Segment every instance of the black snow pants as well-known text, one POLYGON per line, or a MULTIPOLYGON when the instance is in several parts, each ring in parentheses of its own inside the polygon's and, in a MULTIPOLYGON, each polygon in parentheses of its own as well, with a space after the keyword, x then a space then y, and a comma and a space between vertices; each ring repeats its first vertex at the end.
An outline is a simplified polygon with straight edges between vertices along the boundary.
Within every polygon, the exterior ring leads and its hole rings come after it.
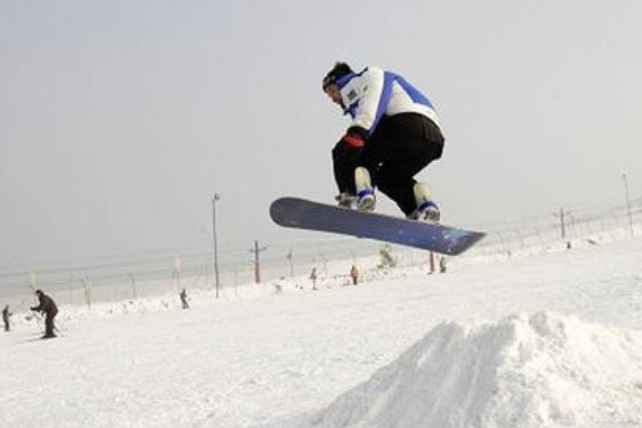
POLYGON ((335 174, 341 192, 343 187, 354 194, 354 167, 365 166, 370 173, 373 186, 393 200, 406 215, 410 214, 417 208, 413 188, 416 183, 414 176, 432 162, 442 156, 445 140, 438 126, 428 118, 422 115, 413 113, 403 113, 398 115, 382 117, 375 131, 368 140, 359 155, 355 156, 354 150, 347 157, 339 149, 344 150, 338 144, 333 153, 335 174))
POLYGON ((55 328, 54 320, 57 313, 51 313, 47 312, 45 315, 45 333, 44 337, 48 338, 56 336, 54 332, 55 328))

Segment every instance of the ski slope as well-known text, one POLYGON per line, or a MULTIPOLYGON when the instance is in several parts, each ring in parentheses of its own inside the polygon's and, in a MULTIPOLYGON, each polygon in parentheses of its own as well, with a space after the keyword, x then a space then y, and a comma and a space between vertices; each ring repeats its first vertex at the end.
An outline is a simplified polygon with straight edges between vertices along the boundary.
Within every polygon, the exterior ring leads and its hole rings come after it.
POLYGON ((328 281, 317 291, 297 289, 286 283, 279 293, 267 283, 250 298, 212 302, 212 295, 193 295, 192 310, 181 311, 177 302, 165 304, 166 299, 91 309, 62 307, 59 324, 63 336, 55 340, 39 341, 40 328, 23 314, 15 315, 16 331, 0 335, 0 427, 25 428, 105 427, 310 428, 375 428, 618 427, 642 427, 642 238, 500 261, 451 263, 447 274, 427 275, 425 269, 411 268, 369 274, 370 280, 354 287, 328 281))

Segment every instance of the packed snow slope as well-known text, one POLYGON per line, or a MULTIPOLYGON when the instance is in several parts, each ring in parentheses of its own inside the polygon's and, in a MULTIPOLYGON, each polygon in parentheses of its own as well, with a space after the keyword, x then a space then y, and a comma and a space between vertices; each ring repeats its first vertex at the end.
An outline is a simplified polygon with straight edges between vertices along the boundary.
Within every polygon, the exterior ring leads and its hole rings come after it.
POLYGON ((563 318, 544 313, 532 315, 511 316, 495 324, 462 327, 456 323, 445 323, 438 326, 394 362, 377 372, 371 379, 337 399, 335 403, 317 416, 312 425, 328 427, 529 427, 552 426, 605 426, 642 425, 642 334, 581 322, 574 318, 563 318))
POLYGON ((17 314, 15 331, 0 334, 0 427, 34 428, 97 427, 318 428, 413 427, 457 428, 534 427, 642 427, 642 338, 642 238, 490 263, 451 263, 447 274, 427 275, 425 269, 403 269, 369 275, 356 287, 329 280, 317 291, 301 290, 286 286, 277 294, 268 283, 251 299, 213 301, 212 295, 193 296, 193 309, 181 311, 175 295, 170 305, 140 301, 124 313, 120 304, 111 310, 62 307, 59 323, 63 336, 54 340, 40 341, 41 327, 17 314))

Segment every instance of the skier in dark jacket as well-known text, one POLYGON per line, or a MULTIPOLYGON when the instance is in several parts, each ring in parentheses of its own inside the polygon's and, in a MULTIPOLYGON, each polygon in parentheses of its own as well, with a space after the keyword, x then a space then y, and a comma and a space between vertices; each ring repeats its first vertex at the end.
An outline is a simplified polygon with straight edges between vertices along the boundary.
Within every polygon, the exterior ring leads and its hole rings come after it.
POLYGON ((10 319, 11 315, 9 305, 6 305, 2 311, 2 319, 4 324, 4 328, 6 332, 10 332, 10 319))
POLYGON ((324 79, 322 85, 324 92, 353 120, 346 133, 333 149, 334 172, 339 191, 337 198, 339 205, 348 207, 355 203, 358 210, 371 211, 375 208, 375 187, 394 200, 408 218, 430 221, 438 221, 440 216, 439 208, 433 200, 428 185, 415 181, 414 176, 433 161, 441 157, 445 140, 432 102, 399 75, 371 66, 356 74, 347 63, 337 63, 324 79))
POLYGON ((33 311, 41 312, 45 314, 45 334, 42 338, 52 338, 56 336, 54 332, 55 327, 54 323, 54 319, 58 312, 58 309, 53 299, 40 290, 36 290, 35 294, 38 298, 39 302, 38 306, 29 308, 33 311))
POLYGON ((182 309, 189 309, 189 303, 186 291, 187 290, 183 288, 179 294, 180 299, 182 304, 182 309))

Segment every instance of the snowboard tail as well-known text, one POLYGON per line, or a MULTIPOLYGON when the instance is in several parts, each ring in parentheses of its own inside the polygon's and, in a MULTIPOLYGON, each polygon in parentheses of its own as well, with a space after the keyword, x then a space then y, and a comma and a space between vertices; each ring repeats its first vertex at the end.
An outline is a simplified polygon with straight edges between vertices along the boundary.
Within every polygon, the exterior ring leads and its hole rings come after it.
POLYGON ((275 200, 271 205, 270 214, 274 222, 284 227, 334 233, 389 242, 427 250, 447 255, 459 255, 471 247, 485 236, 484 232, 471 231, 439 224, 426 223, 377 213, 363 212, 293 197, 286 197, 275 200))

